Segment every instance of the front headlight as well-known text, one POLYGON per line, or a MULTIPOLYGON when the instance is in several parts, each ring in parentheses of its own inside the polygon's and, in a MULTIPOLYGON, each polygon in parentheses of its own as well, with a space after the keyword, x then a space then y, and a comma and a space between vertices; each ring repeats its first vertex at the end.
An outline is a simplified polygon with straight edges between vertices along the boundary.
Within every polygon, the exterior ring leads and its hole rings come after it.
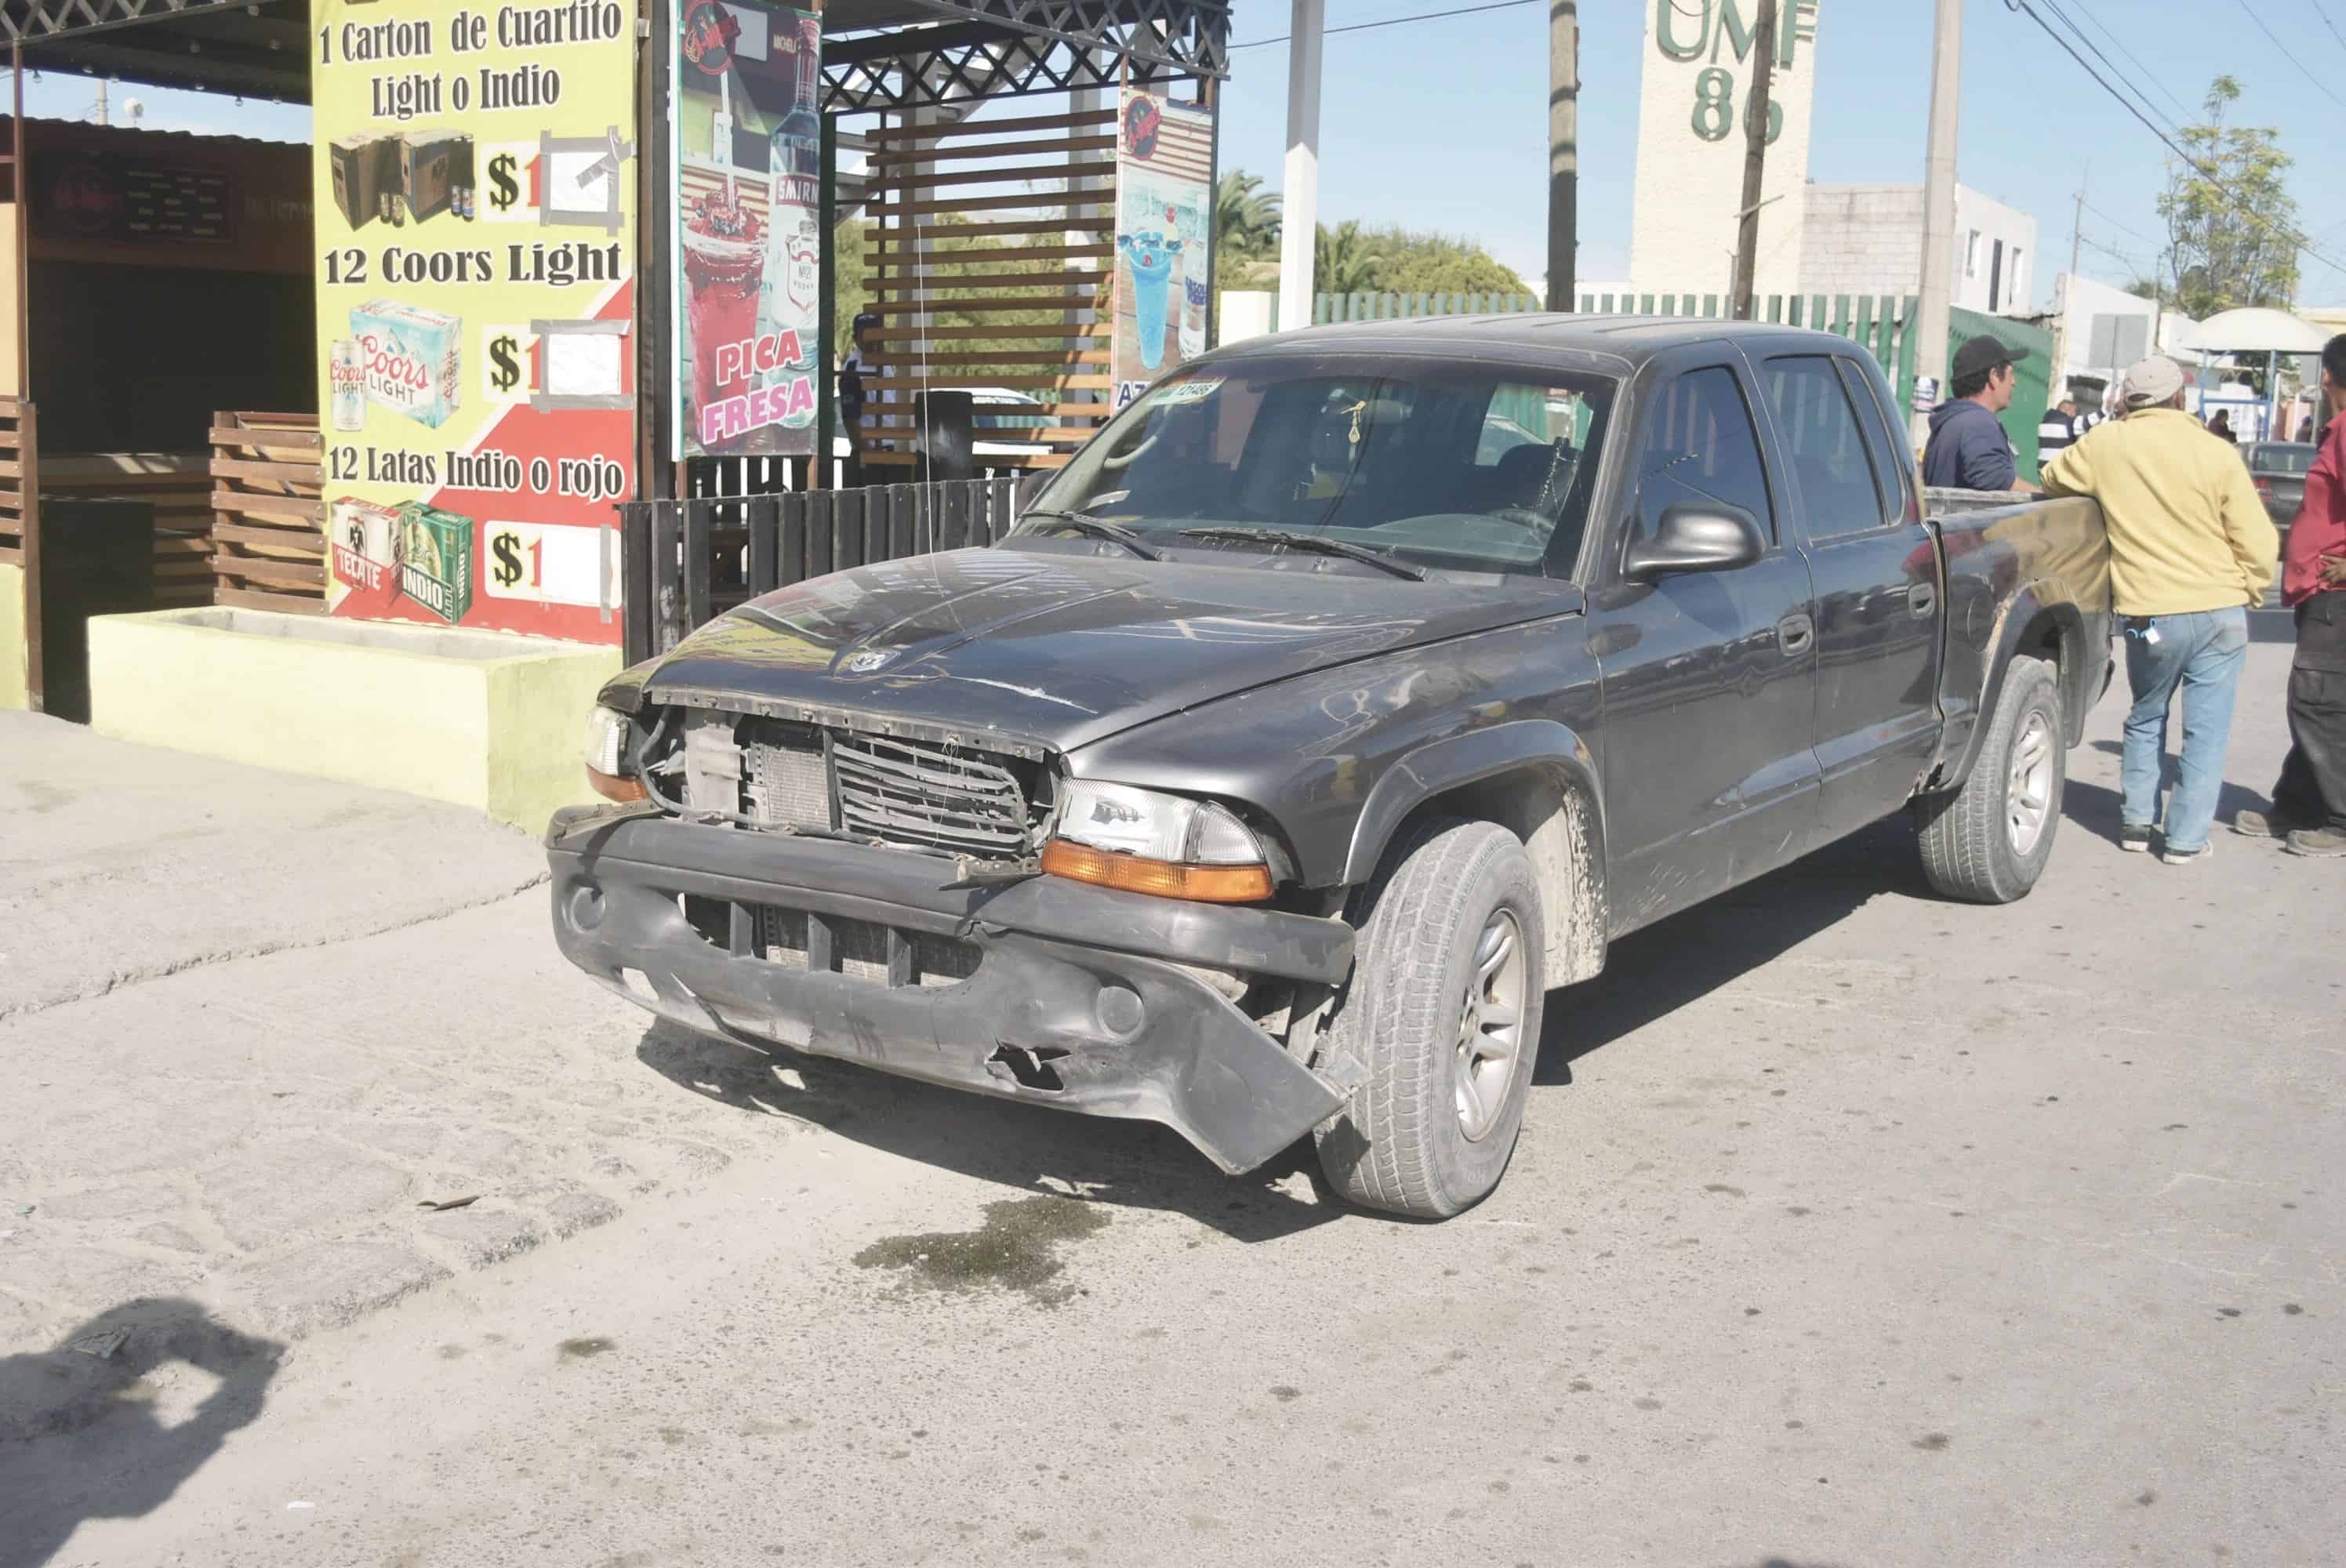
POLYGON ((623 775, 631 735, 631 725, 626 716, 598 704, 592 708, 585 730, 585 762, 589 786, 597 793, 613 800, 632 801, 647 799, 643 784, 623 775))
POLYGON ((1271 881, 1264 850, 1253 833, 1225 806, 1117 784, 1069 780, 1057 822, 1040 860, 1044 872, 1128 891, 1210 901, 1256 901, 1271 896, 1271 881))

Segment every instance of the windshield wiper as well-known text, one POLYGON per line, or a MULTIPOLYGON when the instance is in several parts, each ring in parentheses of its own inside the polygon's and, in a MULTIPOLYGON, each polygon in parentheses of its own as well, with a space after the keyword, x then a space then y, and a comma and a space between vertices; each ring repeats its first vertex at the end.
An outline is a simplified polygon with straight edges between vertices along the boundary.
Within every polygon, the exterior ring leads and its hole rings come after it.
POLYGON ((1081 512, 1047 510, 1027 512, 1022 521, 1037 518, 1056 519, 1057 524, 1089 536, 1104 539, 1122 545, 1138 557, 1151 561, 1160 561, 1164 558, 1161 553, 1143 541, 1137 534, 1125 525, 1081 512))
POLYGON ((1179 530, 1182 537, 1284 545, 1289 548, 1340 555, 1382 568, 1391 574, 1414 581, 1426 581, 1426 571, 1370 547, 1319 535, 1285 530, 1233 525, 1219 525, 1179 530))

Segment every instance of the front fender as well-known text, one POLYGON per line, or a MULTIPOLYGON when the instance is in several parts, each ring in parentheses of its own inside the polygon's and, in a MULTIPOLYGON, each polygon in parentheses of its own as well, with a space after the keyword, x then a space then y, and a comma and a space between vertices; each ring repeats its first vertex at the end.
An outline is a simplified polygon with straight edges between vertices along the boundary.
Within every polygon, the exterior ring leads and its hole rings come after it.
POLYGON ((1589 804, 1586 825, 1594 864, 1603 866, 1605 837, 1601 791, 1595 758, 1578 734, 1562 723, 1545 718, 1509 721, 1430 743, 1405 755, 1382 776, 1372 789, 1354 827, 1343 878, 1347 884, 1364 883, 1373 873, 1396 830, 1420 805, 1435 797, 1494 776, 1527 769, 1551 769, 1589 804))
POLYGON ((1392 830, 1428 795, 1539 759, 1566 771, 1594 800, 1596 769, 1590 743, 1599 709, 1598 671, 1582 616, 1572 613, 1300 675, 1141 725, 1066 753, 1066 767, 1075 776, 1220 799, 1280 840, 1301 886, 1326 890, 1355 885, 1368 877, 1392 830))

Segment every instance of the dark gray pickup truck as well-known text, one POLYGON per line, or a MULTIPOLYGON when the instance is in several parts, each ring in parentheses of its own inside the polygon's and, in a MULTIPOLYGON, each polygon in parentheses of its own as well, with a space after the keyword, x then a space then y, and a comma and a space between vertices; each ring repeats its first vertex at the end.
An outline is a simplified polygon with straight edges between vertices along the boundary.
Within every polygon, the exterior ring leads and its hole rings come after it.
POLYGON ((1416 1216, 1454 1215, 1494 1187, 1516 1142, 1550 989, 1598 975, 1611 941, 1905 809, 1933 885, 1957 899, 2017 900, 2043 873, 2060 818, 2065 757, 2111 670, 2107 544, 2090 502, 2012 503, 1928 520, 1889 386, 1862 349, 1815 331, 1700 321, 1512 316, 1334 327, 1258 341, 1194 361, 1132 403, 1044 488, 1002 545, 868 565, 765 596, 612 680, 589 724, 588 772, 614 805, 563 811, 549 830, 554 928, 564 953, 595 978, 679 1023, 1036 1105, 1168 1123, 1229 1172, 1249 1170, 1310 1132, 1331 1182, 1360 1204, 1416 1216))

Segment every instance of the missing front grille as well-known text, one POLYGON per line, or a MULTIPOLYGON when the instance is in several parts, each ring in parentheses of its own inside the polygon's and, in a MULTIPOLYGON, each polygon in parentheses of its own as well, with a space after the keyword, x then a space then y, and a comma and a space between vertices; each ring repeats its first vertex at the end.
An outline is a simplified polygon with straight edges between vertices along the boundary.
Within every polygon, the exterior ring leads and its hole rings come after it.
POLYGON ((849 978, 892 987, 938 988, 959 983, 975 973, 982 954, 976 945, 952 938, 891 927, 882 923, 773 906, 756 909, 756 955, 789 968, 840 973, 849 978))

